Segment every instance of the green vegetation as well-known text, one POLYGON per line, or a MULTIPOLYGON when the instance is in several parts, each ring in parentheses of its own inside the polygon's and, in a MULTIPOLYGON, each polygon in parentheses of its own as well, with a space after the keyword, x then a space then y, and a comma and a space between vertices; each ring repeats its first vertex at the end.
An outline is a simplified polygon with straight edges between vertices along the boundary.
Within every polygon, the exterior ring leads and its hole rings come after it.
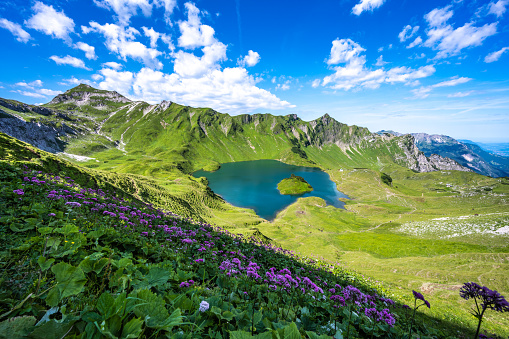
MULTIPOLYGON (((119 196, 144 202, 200 222, 218 225, 236 234, 253 235, 257 239, 276 244, 305 256, 330 262, 350 272, 356 271, 375 280, 384 282, 384 291, 400 303, 413 303, 412 290, 421 291, 432 306, 415 323, 444 331, 443 337, 459 337, 465 333, 475 333, 477 321, 470 313, 470 305, 459 297, 458 290, 464 282, 475 281, 508 296, 509 254, 509 233, 503 230, 507 226, 509 182, 505 177, 495 179, 468 172, 440 171, 421 173, 408 169, 409 163, 402 147, 412 147, 412 140, 407 137, 372 136, 366 129, 339 123, 326 116, 309 123, 292 116, 275 116, 268 114, 230 116, 205 108, 194 108, 168 103, 153 106, 145 103, 122 102, 121 97, 109 97, 111 92, 98 91, 99 96, 79 106, 67 101, 45 105, 71 117, 74 121, 65 121, 55 115, 43 116, 31 112, 19 112, 1 108, 5 112, 47 123, 64 123, 81 132, 66 138, 65 152, 92 158, 77 165, 72 163, 0 134, 0 158, 19 166, 19 162, 36 165, 48 173, 64 173, 80 184, 117 192, 119 196), (254 211, 231 206, 209 190, 206 180, 193 178, 190 174, 197 169, 216 170, 223 162, 275 159, 291 164, 319 167, 327 172, 340 190, 349 196, 345 201, 345 210, 327 206, 320 198, 303 198, 279 213, 272 223, 255 216, 254 211)), ((509 336, 507 314, 493 313, 485 315, 482 328, 501 337, 509 336)), ((81 86, 70 92, 78 98, 82 93, 95 91, 81 86)), ((199 300, 187 295, 196 305, 199 300)), ((34 259, 26 258, 26 265, 34 259)))
POLYGON ((309 192, 313 191, 312 186, 303 178, 299 176, 292 174, 290 178, 286 178, 282 180, 282 181, 278 183, 277 187, 281 194, 290 195, 300 195, 309 192))

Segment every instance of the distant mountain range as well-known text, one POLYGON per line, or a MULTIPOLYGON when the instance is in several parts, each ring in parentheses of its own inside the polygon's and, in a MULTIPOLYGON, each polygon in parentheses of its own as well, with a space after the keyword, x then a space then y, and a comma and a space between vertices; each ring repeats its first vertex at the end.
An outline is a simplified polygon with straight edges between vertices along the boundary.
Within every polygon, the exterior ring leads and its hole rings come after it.
MULTIPOLYGON (((452 159, 464 166, 478 173, 493 177, 505 177, 509 176, 509 157, 498 154, 486 148, 488 144, 480 144, 467 140, 457 140, 448 136, 442 135, 431 135, 424 133, 411 133, 415 140, 417 147, 428 157, 435 154, 452 159)), ((398 132, 382 130, 377 134, 388 134, 398 136, 404 135, 398 132)), ((499 148, 503 150, 503 146, 508 144, 499 144, 499 148)))
POLYGON ((0 131, 42 149, 55 153, 63 152, 86 159, 95 158, 102 159, 101 164, 115 161, 114 170, 140 174, 178 170, 188 174, 197 169, 216 166, 220 163, 261 159, 276 159, 291 163, 325 168, 343 166, 347 168, 368 168, 379 171, 394 165, 403 166, 418 172, 445 170, 467 171, 480 169, 489 175, 504 175, 505 172, 486 171, 475 162, 469 161, 465 163, 465 158, 451 150, 446 156, 425 148, 419 149, 424 143, 412 135, 380 134, 372 133, 366 128, 346 125, 335 120, 327 114, 310 122, 303 121, 294 114, 283 116, 260 114, 230 116, 207 108, 194 108, 167 101, 154 105, 139 101, 132 101, 116 92, 96 89, 82 84, 59 95, 46 105, 36 106, 0 98, 0 131), (458 159, 468 166, 462 166, 458 159))

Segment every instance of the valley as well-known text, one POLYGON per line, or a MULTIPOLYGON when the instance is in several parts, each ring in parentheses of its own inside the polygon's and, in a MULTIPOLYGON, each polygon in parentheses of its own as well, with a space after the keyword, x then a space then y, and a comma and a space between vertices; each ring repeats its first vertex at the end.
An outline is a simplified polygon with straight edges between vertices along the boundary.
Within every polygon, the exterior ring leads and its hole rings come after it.
MULTIPOLYGON (((14 139, 2 133, 0 157, 4 160, 41 162, 50 169, 91 175, 145 202, 188 218, 216 225, 236 234, 253 235, 306 257, 322 259, 380 282, 393 299, 411 304, 411 290, 422 291, 433 306, 425 313, 436 321, 447 321, 455 329, 474 328, 476 320, 469 313, 470 305, 458 296, 458 289, 466 281, 476 281, 509 297, 509 179, 505 177, 494 178, 481 175, 447 157, 422 153, 412 135, 374 134, 365 128, 345 125, 327 115, 307 123, 295 115, 279 116, 264 114, 230 116, 205 108, 194 108, 166 102, 156 105, 131 101, 117 93, 95 89, 81 84, 38 108, 6 100, 0 101, 0 128, 11 136, 58 155, 58 163, 52 155, 14 152, 19 146, 14 139), (301 198, 277 214, 273 221, 260 218, 253 210, 232 206, 211 190, 206 179, 193 177, 192 173, 201 169, 213 171, 227 163, 271 158, 287 164, 321 168, 349 199, 342 199, 345 209, 328 206, 323 199, 315 197, 301 198), (391 186, 382 181, 382 172, 393 178, 391 186)), ((503 337, 509 335, 507 314, 492 313, 485 320, 482 327, 503 337)))

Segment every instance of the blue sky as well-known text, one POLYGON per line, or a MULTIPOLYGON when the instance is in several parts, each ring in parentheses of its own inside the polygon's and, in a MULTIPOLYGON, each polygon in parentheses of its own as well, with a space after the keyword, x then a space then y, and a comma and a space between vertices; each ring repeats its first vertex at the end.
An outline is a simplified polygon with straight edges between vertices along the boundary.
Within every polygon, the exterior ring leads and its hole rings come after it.
POLYGON ((478 1, 474 0, 427 1, 393 0, 338 0, 332 1, 198 0, 193 2, 176 0, 5 0, 0 5, 0 40, 2 44, 0 87, 0 96, 34 104, 46 103, 56 95, 83 82, 102 89, 115 90, 132 99, 156 103, 166 100, 193 106, 208 107, 234 115, 244 113, 298 114, 303 120, 311 120, 328 113, 340 122, 368 127, 372 131, 391 129, 402 133, 419 132, 450 135, 455 138, 486 142, 509 142, 509 0, 478 1))

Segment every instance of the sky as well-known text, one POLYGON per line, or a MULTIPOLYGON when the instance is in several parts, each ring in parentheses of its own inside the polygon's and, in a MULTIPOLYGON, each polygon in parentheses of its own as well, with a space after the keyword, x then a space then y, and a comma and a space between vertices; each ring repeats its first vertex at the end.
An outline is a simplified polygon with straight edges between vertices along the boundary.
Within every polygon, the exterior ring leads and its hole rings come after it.
POLYGON ((482 142, 509 142, 509 0, 426 0, 320 0, 316 1, 216 0, 5 0, 0 3, 0 96, 31 104, 46 104, 55 96, 83 82, 97 88, 116 91, 133 100, 141 100, 154 104, 166 100, 195 107, 210 107, 220 112, 233 115, 249 113, 296 114, 307 122, 327 113, 340 122, 366 127, 372 131, 391 130, 403 133, 423 132, 482 142))

